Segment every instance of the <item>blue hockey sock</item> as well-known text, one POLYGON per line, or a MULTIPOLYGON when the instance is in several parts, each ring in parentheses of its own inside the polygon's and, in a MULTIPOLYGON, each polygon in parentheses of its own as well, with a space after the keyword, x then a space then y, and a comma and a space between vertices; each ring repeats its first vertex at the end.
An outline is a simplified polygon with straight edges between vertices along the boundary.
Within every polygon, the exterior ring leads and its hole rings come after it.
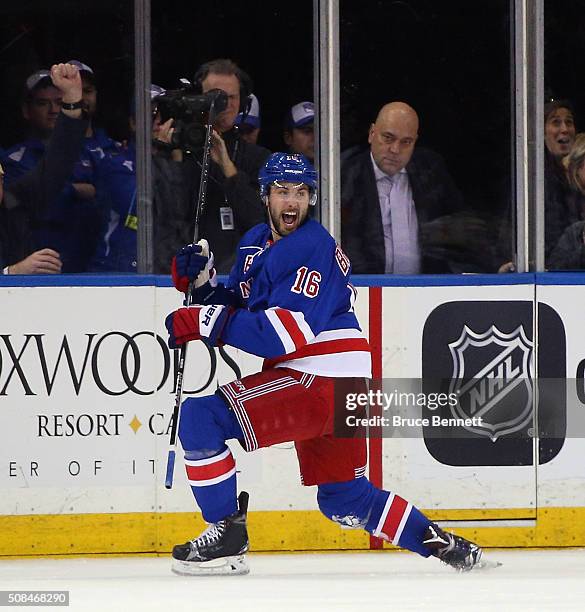
POLYGON ((210 523, 218 522, 237 511, 237 490, 235 461, 229 448, 225 445, 221 452, 209 457, 194 459, 192 452, 185 452, 185 463, 188 480, 198 505, 202 509, 203 518, 210 523))
POLYGON ((233 438, 242 439, 243 433, 235 416, 220 396, 216 395, 189 399, 182 405, 179 429, 179 435, 185 454, 185 463, 188 480, 198 505, 202 511, 203 517, 207 522, 218 522, 237 511, 237 489, 235 460, 225 441, 233 438))
POLYGON ((379 489, 370 483, 367 478, 363 477, 351 481, 323 484, 318 486, 318 501, 320 509, 327 517, 343 526, 354 528, 362 528, 374 535, 426 557, 430 556, 430 551, 423 543, 424 535, 431 522, 420 511, 398 495, 379 489))
POLYGON ((386 540, 396 545, 417 553, 425 557, 430 556, 431 552, 423 543, 424 536, 431 521, 409 502, 394 493, 376 488, 376 493, 369 518, 365 529, 375 536, 386 540))
POLYGON ((321 512, 331 520, 338 523, 344 527, 357 528, 365 528, 377 490, 366 478, 362 477, 351 481, 322 484, 318 486, 317 499, 321 512))

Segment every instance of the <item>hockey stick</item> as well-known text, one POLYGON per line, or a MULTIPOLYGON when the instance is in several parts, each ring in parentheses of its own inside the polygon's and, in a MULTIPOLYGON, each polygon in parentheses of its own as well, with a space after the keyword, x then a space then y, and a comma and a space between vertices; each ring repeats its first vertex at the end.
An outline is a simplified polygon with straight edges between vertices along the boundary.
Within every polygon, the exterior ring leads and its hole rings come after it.
MULTIPOLYGON (((173 484, 174 470, 177 442, 177 434, 180 415, 184 373, 188 343, 181 345, 176 380, 176 391, 171 428, 165 482, 165 487, 170 490, 173 484)), ((220 96, 216 96, 211 103, 207 127, 201 171, 201 177, 195 216, 193 243, 199 241, 199 222, 205 207, 212 133, 215 116, 215 104, 220 96)), ((189 282, 186 301, 187 306, 191 304, 193 290, 195 279, 189 282)), ((227 97, 222 105, 224 109, 227 105, 227 97)))

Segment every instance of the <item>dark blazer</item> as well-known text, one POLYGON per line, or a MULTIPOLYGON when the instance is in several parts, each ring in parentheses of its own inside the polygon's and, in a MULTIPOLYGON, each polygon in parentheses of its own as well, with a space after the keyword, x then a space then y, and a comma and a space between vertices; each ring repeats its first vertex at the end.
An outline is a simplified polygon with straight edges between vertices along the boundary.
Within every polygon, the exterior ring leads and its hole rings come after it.
MULTIPOLYGON (((552 259, 552 254, 559 242, 564 232, 574 224, 584 219, 585 207, 585 200, 582 195, 570 188, 563 167, 545 150, 544 180, 545 248, 545 264, 547 268, 553 269, 559 265, 558 252, 552 259)), ((564 244, 567 238, 565 235, 564 244)))
MULTIPOLYGON (((342 159, 341 172, 342 240, 342 247, 351 261, 354 274, 383 274, 385 269, 385 249, 382 220, 375 178, 369 149, 342 159)), ((436 242, 437 228, 428 224, 436 219, 463 211, 463 199, 449 174, 441 157, 428 149, 417 147, 406 167, 417 214, 419 229, 419 243, 421 247, 421 273, 446 273, 462 271, 457 264, 460 255, 452 249, 436 242)))

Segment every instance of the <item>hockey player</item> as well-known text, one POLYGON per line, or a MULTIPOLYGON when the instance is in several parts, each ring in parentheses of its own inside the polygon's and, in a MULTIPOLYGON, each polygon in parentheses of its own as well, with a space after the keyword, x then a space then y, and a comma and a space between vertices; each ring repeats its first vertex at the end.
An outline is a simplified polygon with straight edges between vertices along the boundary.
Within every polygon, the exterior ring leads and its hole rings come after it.
POLYGON ((165 319, 171 348, 199 338, 210 345, 227 344, 265 358, 263 371, 223 385, 213 395, 187 399, 182 406, 179 429, 189 483, 208 527, 201 535, 173 549, 173 571, 180 574, 248 573, 245 557, 249 545, 246 525, 247 493, 242 492, 237 500, 235 462, 226 440, 237 439, 246 451, 294 440, 304 486, 318 485, 317 502, 324 515, 341 525, 358 528, 426 557, 433 555, 456 569, 468 570, 479 564, 482 550, 476 545, 437 527, 414 506, 396 494, 373 486, 366 477, 366 444, 364 438, 338 438, 333 435, 334 383, 358 384, 371 376, 371 352, 353 311, 354 291, 349 281, 350 262, 326 230, 309 217, 309 209, 317 200, 317 175, 307 157, 274 152, 259 173, 259 184, 269 220, 250 229, 240 242, 235 263, 226 286, 217 283, 205 242, 183 248, 174 259, 172 267, 175 286, 185 293, 190 279, 196 279, 194 297, 197 304, 174 311, 165 319))

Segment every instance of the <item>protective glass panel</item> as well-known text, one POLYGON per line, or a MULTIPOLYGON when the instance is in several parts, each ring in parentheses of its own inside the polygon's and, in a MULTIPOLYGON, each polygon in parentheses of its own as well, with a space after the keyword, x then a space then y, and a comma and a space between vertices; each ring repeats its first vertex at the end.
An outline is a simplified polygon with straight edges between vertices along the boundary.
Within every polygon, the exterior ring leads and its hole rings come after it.
POLYGON ((585 268, 584 230, 585 226, 585 135, 579 133, 580 120, 585 111, 585 93, 582 86, 582 75, 585 68, 583 28, 585 3, 577 0, 560 2, 545 1, 545 98, 544 102, 545 214, 545 267, 550 270, 581 270, 585 268))
POLYGON ((218 116, 215 125, 217 132, 206 189, 206 204, 198 225, 198 236, 210 242, 218 272, 228 273, 233 262, 237 242, 248 229, 265 219, 265 207, 258 193, 257 173, 271 151, 294 151, 313 156, 313 6, 311 0, 303 0, 294 4, 272 3, 269 10, 250 10, 250 5, 221 0, 211 3, 189 3, 165 0, 152 0, 152 81, 167 90, 166 95, 155 101, 159 112, 154 117, 155 127, 153 153, 154 273, 168 273, 172 256, 180 247, 193 240, 203 155, 204 127, 210 100, 192 97, 218 88, 228 93, 227 109, 218 116), (181 77, 193 83, 194 89, 178 92, 181 77), (248 103, 249 94, 256 96, 248 103))
MULTIPOLYGON (((0 117, 2 164, 5 172, 3 205, 0 209, 0 262, 3 267, 10 264, 10 273, 20 274, 99 271, 112 205, 100 184, 104 160, 126 149, 128 137, 128 111, 133 71, 133 27, 132 4, 119 0, 105 0, 98 3, 87 0, 46 2, 35 0, 24 3, 4 3, 1 10, 0 49, 0 77, 3 83, 2 93, 3 111, 0 117), (73 60, 81 62, 84 108, 91 118, 86 132, 60 118, 61 101, 77 102, 68 93, 55 87, 45 71, 53 64, 73 60)), ((133 192, 133 185, 124 177, 119 177, 117 188, 133 192)), ((127 214, 121 221, 127 223, 127 214)))
POLYGON ((368 1, 364 4, 343 0, 340 4, 342 195, 342 242, 356 273, 488 273, 511 269, 514 236, 513 141, 510 41, 510 3, 506 0, 454 0, 438 3, 431 0, 408 0, 401 2, 368 1))

